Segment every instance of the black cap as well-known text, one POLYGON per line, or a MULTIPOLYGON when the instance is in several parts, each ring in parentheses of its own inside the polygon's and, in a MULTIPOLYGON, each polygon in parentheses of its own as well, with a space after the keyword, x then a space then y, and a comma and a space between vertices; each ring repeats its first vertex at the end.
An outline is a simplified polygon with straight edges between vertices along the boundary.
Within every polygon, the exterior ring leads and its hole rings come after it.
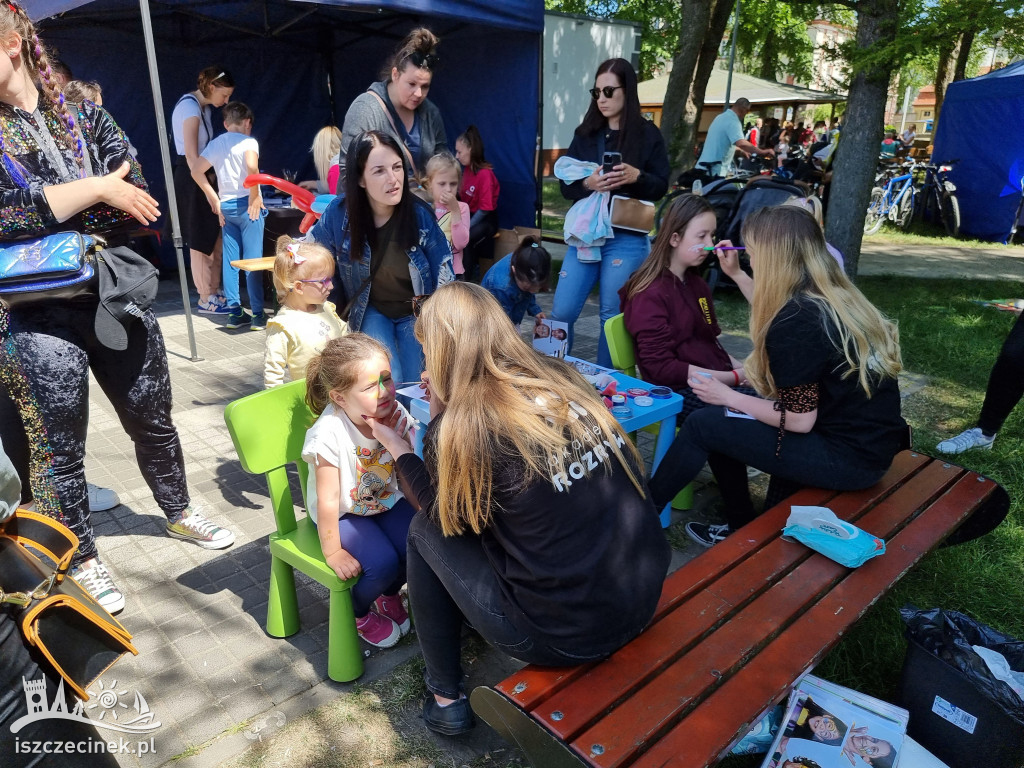
POLYGON ((95 332, 98 339, 104 346, 116 350, 126 350, 131 326, 150 307, 156 295, 158 287, 158 272, 149 261, 128 248, 119 247, 100 250, 97 255, 97 271, 99 275, 99 302, 95 322, 95 332))

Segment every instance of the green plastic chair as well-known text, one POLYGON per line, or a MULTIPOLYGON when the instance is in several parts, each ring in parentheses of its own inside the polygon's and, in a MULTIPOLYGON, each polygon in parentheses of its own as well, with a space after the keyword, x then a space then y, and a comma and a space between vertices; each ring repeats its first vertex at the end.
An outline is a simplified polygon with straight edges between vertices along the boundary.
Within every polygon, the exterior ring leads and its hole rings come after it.
POLYGON ((295 634, 301 629, 293 569, 298 569, 330 590, 329 617, 328 676, 334 681, 345 682, 358 678, 363 672, 363 657, 356 630, 350 590, 357 579, 341 580, 324 560, 316 527, 309 518, 296 519, 287 472, 288 463, 296 463, 304 495, 308 476, 308 464, 300 458, 306 432, 315 419, 305 403, 305 380, 299 380, 231 402, 225 409, 225 421, 243 468, 251 474, 265 474, 278 532, 269 535, 270 552, 272 556, 266 629, 270 636, 282 638, 295 634))
MULTIPOLYGON (((639 378, 637 374, 635 348, 634 342, 625 326, 624 315, 621 313, 610 318, 605 322, 604 329, 613 367, 632 377, 639 378)), ((682 510, 690 510, 693 506, 693 484, 690 483, 680 491, 672 501, 672 508, 682 510)), ((660 430, 660 424, 656 423, 641 429, 657 436, 660 430)))

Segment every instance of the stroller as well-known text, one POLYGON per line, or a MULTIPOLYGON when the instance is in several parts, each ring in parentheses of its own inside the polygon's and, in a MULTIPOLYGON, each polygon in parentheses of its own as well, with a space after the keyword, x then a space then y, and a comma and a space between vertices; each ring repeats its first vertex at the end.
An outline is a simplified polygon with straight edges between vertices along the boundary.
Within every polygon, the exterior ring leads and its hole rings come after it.
MULTIPOLYGON (((741 227, 745 217, 762 208, 780 205, 795 197, 802 197, 806 193, 800 187, 775 178, 765 177, 754 179, 737 190, 727 190, 723 188, 705 191, 705 196, 715 209, 718 224, 716 232, 719 240, 726 239, 731 240, 734 245, 742 246, 741 227), (720 212, 720 205, 731 198, 731 202, 724 216, 720 212)), ((722 273, 716 257, 713 253, 705 263, 707 271, 705 279, 712 290, 721 282, 726 285, 735 285, 732 281, 722 273)), ((750 266, 746 263, 745 257, 741 256, 741 263, 747 272, 750 266)))

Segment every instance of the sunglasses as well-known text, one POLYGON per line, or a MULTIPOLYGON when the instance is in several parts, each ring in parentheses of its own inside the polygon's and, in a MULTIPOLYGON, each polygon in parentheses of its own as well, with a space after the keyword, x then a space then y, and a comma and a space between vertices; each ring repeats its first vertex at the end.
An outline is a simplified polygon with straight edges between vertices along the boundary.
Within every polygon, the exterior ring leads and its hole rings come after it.
POLYGON ((293 281, 296 283, 317 284, 322 290, 327 290, 328 286, 332 284, 333 280, 333 277, 326 277, 321 279, 305 279, 293 281))
POLYGON ((432 53, 424 54, 419 51, 415 51, 407 57, 415 66, 426 69, 431 70, 439 64, 440 59, 436 54, 432 53))
POLYGON ((592 88, 589 92, 593 99, 597 100, 602 93, 607 98, 612 98, 617 89, 623 88, 623 86, 606 86, 602 88, 592 88))
POLYGON ((413 296, 411 300, 412 310, 412 314, 414 318, 419 318, 423 307, 430 295, 426 294, 427 295, 419 295, 413 296))

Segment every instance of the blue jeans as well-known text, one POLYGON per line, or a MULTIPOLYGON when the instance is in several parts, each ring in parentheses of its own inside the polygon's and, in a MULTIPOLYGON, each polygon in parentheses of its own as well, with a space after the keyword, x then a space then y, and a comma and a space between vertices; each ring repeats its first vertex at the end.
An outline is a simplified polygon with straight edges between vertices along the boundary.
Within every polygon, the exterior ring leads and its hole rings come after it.
POLYGON ((595 283, 600 279, 600 328, 597 363, 605 367, 611 367, 611 361, 604 330, 604 322, 620 312, 619 290, 650 253, 650 241, 647 235, 620 230, 616 230, 614 238, 608 241, 601 247, 602 261, 593 263, 582 263, 578 261, 576 247, 568 247, 554 296, 551 319, 569 324, 568 350, 571 354, 574 339, 573 328, 595 283))
MULTIPOLYGON (((241 258, 248 259, 261 258, 263 254, 264 222, 266 210, 261 211, 261 216, 255 221, 250 220, 248 213, 249 196, 244 196, 221 202, 221 211, 225 220, 223 228, 223 246, 222 279, 225 296, 229 307, 236 308, 241 307, 239 285, 239 269, 230 265, 232 261, 241 258)), ((263 273, 259 271, 245 272, 247 289, 253 314, 263 313, 264 309, 263 286, 263 273)))
POLYGON ((418 380, 424 365, 422 347, 413 334, 415 319, 411 314, 394 320, 382 314, 371 305, 367 305, 360 330, 384 344, 390 352, 392 377, 396 383, 414 380, 418 380))
POLYGON ((408 531, 415 511, 407 500, 401 499, 391 509, 372 516, 363 516, 347 514, 339 518, 339 532, 341 544, 360 564, 362 571, 359 579, 352 589, 353 610, 357 619, 366 616, 372 604, 380 595, 396 595, 406 581, 406 551, 408 531))

